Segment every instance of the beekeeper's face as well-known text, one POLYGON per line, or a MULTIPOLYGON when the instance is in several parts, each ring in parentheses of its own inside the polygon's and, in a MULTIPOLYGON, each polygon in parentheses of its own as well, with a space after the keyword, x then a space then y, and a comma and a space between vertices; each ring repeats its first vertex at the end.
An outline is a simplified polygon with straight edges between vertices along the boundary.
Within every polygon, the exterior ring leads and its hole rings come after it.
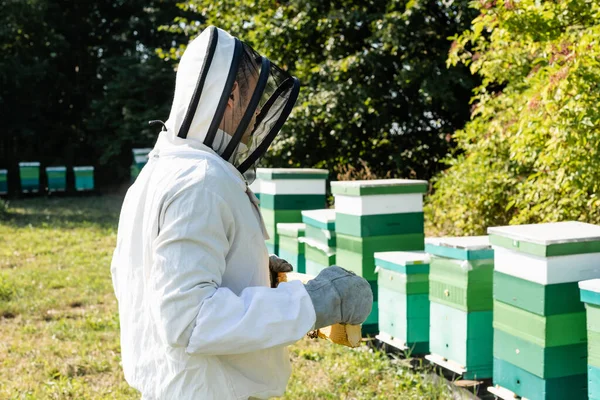
MULTIPOLYGON (((240 85, 237 80, 233 86, 221 124, 220 128, 232 137, 240 123, 249 104, 251 96, 257 86, 258 77, 252 74, 240 85)), ((255 125, 257 115, 261 112, 258 106, 251 119, 241 140, 243 144, 247 145, 255 125)))

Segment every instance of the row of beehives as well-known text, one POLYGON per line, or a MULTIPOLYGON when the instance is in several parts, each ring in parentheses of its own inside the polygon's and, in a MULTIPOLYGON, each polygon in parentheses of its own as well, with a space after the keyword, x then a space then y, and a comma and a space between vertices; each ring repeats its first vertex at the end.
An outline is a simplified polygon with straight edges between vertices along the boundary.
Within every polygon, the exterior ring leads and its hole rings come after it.
MULTIPOLYGON (((67 189, 67 168, 64 166, 45 167, 45 185, 42 185, 42 172, 40 162, 21 162, 18 169, 20 186, 20 193, 39 193, 46 190, 50 193, 57 192, 65 192, 67 189)), ((90 166, 73 167, 74 183, 74 189, 77 191, 87 191, 94 190, 94 167, 90 166)), ((9 191, 8 171, 5 169, 0 169, 0 195, 6 195, 9 191)))
POLYGON ((304 169, 258 169, 259 182, 253 189, 260 193, 261 209, 270 238, 266 241, 270 250, 294 264, 297 270, 314 276, 329 265, 339 265, 362 276, 370 282, 374 293, 373 312, 363 326, 363 332, 376 334, 380 340, 415 354, 427 354, 426 358, 469 379, 493 378, 492 392, 503 398, 556 399, 586 399, 600 400, 600 280, 588 280, 600 277, 600 226, 574 222, 489 228, 489 236, 424 239, 423 196, 427 189, 426 181, 397 180, 333 182, 330 187, 335 199, 335 209, 324 209, 327 171, 304 169))

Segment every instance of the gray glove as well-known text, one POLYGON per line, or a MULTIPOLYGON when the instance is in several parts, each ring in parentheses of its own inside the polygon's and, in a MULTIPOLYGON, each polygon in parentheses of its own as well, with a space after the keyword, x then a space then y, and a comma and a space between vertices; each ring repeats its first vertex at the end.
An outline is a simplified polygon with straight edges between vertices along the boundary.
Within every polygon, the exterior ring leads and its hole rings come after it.
POLYGON ((283 272, 293 272, 293 266, 283 259, 277 256, 272 254, 269 258, 269 268, 270 272, 271 288, 276 288, 279 282, 278 279, 278 273, 283 272))
POLYGON ((308 282, 305 287, 310 296, 316 312, 316 321, 314 329, 318 329, 338 323, 354 325, 362 324, 367 318, 372 310, 373 294, 369 284, 365 279, 337 266, 332 266, 325 269, 314 279, 308 282))

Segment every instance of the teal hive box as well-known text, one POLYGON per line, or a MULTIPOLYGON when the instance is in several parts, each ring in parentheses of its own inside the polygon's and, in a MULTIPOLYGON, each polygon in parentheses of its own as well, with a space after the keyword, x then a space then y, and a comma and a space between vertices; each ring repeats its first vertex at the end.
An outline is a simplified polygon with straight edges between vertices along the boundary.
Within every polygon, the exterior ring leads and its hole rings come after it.
POLYGON ((585 303, 587 318, 587 324, 586 324, 588 343, 588 366, 587 370, 588 376, 588 395, 590 399, 600 399, 600 279, 593 279, 579 282, 579 287, 581 291, 581 301, 585 303))
POLYGON ((467 312, 442 304, 430 301, 430 348, 431 356, 425 356, 429 360, 439 364, 438 360, 446 360, 455 366, 453 370, 459 372, 464 379, 483 379, 492 377, 492 348, 493 342, 492 311, 467 312))
POLYGON ((20 162, 19 166, 21 185, 21 191, 24 193, 35 193, 39 192, 40 182, 40 162, 20 162))
POLYGON ((130 170, 131 176, 131 180, 134 181, 148 161, 148 156, 152 149, 150 148, 132 148, 133 161, 130 170))
POLYGON ((73 168, 75 180, 75 191, 93 191, 95 187, 94 178, 94 167, 90 166, 81 166, 79 167, 75 167, 73 168))
POLYGON ((431 361, 436 362, 441 359, 446 360, 466 379, 484 379, 492 376, 492 357, 493 335, 492 321, 493 267, 493 251, 486 236, 458 237, 432 238, 426 240, 425 251, 431 255, 429 275, 429 299, 431 303, 430 320, 430 350, 433 356, 428 356, 431 361))
POLYGON ((4 195, 8 193, 8 185, 7 174, 7 170, 3 169, 1 170, 0 171, 0 195, 4 195))
POLYGON ((496 388, 500 387, 513 392, 502 398, 518 399, 520 397, 532 400, 587 400, 587 374, 582 374, 565 377, 549 379, 543 379, 500 358, 494 358, 494 382, 496 388), (520 393, 517 397, 516 393, 520 393))
POLYGON ((286 260, 294 267, 294 271, 301 273, 306 273, 305 252, 305 248, 304 244, 298 240, 304 236, 305 228, 305 224, 297 223, 281 223, 277 225, 277 230, 279 237, 279 251, 278 256, 286 260))
POLYGON ((66 167, 62 166, 56 167, 47 167, 46 169, 48 193, 55 192, 62 192, 66 191, 66 167))
POLYGON ((407 350, 414 354, 429 353, 429 308, 428 289, 429 257, 423 252, 381 252, 375 254, 376 271, 378 275, 377 288, 378 292, 379 326, 379 334, 377 338, 393 346, 403 350, 407 350))
POLYGON ((495 361, 494 384, 521 397, 543 399, 586 398, 588 365, 592 358, 589 343, 589 326, 586 332, 586 316, 580 300, 577 284, 579 280, 600 275, 600 226, 576 222, 561 222, 529 225, 520 225, 489 228, 490 241, 494 246, 495 267, 494 290, 494 355, 495 361))
POLYGON ((312 169, 280 168, 271 169, 267 168, 257 168, 257 177, 260 181, 260 206, 268 233, 270 237, 267 241, 267 246, 275 252, 279 252, 279 237, 276 227, 277 223, 302 223, 301 210, 324 208, 326 201, 326 182, 328 175, 328 170, 312 169))
POLYGON ((336 247, 335 219, 336 215, 334 209, 322 209, 320 210, 314 210, 302 211, 302 219, 306 226, 306 231, 305 236, 308 238, 318 242, 327 247, 336 247))

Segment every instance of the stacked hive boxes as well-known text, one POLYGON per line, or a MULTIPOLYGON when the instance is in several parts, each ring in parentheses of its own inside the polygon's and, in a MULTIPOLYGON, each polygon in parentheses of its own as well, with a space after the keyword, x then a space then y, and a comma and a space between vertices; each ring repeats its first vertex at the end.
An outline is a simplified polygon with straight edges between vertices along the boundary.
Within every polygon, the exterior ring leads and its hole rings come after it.
POLYGON ((21 185, 21 191, 24 193, 35 193, 39 192, 40 180, 40 162, 20 162, 19 165, 21 185))
POLYGON ((336 264, 352 271, 368 280, 374 292, 374 300, 373 311, 363 326, 363 331, 369 333, 377 333, 378 312, 377 279, 375 272, 374 252, 424 250, 423 194, 427 191, 428 186, 426 181, 395 179, 384 180, 332 182, 332 192, 335 198, 337 247, 336 248, 336 264))
POLYGON ((298 223, 302 222, 301 210, 321 209, 325 207, 326 182, 328 175, 328 170, 310 169, 268 169, 258 168, 257 177, 260 181, 260 205, 261 211, 269 237, 266 243, 270 253, 278 254, 279 248, 279 238, 276 227, 278 223, 298 223))
POLYGON ((8 185, 7 174, 7 170, 1 168, 0 173, 0 195, 4 195, 8 193, 8 185))
POLYGON ((83 166, 79 167, 74 167, 75 187, 76 191, 89 191, 94 190, 94 167, 90 166, 83 166))
POLYGON ((331 209, 322 209, 324 210, 302 211, 302 219, 306 226, 305 236, 302 240, 305 245, 306 271, 308 275, 315 276, 319 274, 322 270, 336 263, 335 252, 336 239, 335 232, 335 210, 331 209))
POLYGON ((375 254, 376 271, 378 278, 379 334, 377 338, 393 346, 408 351, 413 354, 421 354, 429 352, 429 301, 428 297, 429 289, 429 256, 422 252, 382 252, 375 254))
POLYGON ((56 167, 46 167, 48 193, 57 192, 64 192, 66 189, 66 167, 62 166, 56 167))
POLYGON ((136 179, 140 172, 143 167, 144 167, 148 160, 148 155, 152 149, 150 148, 132 148, 133 161, 131 167, 130 166, 131 180, 132 182, 136 179))
POLYGON ((585 303, 587 314, 587 329, 588 351, 588 398, 591 400, 600 400, 600 279, 594 279, 585 281, 579 283, 579 287, 581 291, 581 301, 585 303))
POLYGON ((585 311, 579 297, 578 281, 600 276, 600 226, 574 222, 557 223, 489 228, 490 239, 495 251, 494 311, 494 383, 497 387, 489 391, 508 390, 517 395, 531 399, 585 399, 587 395, 585 311))
POLYGON ((294 267, 294 271, 301 273, 305 273, 305 248, 304 244, 300 239, 305 235, 305 224, 299 223, 279 223, 277 226, 277 233, 279 237, 279 249, 278 256, 286 260, 294 267))
POLYGON ((425 358, 460 374, 465 379, 479 379, 492 377, 492 346, 493 342, 492 319, 492 283, 494 266, 493 251, 486 236, 478 237, 464 237, 427 239, 425 249, 431 256, 429 280, 430 320, 430 355, 425 358))

